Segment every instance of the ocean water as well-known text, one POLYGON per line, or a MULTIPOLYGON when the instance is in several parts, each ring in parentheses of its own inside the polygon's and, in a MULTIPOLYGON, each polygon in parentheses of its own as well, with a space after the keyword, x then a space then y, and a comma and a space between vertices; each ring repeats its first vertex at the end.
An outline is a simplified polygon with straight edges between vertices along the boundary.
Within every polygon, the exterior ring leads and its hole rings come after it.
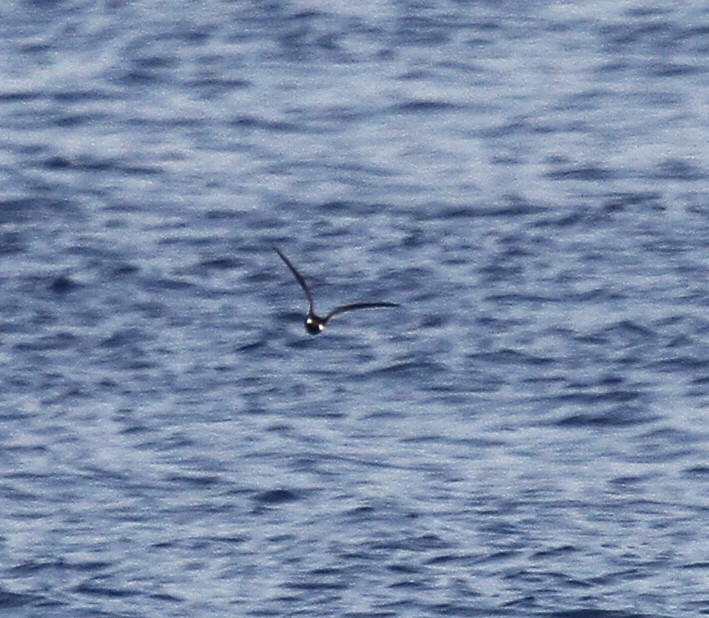
POLYGON ((709 10, 704 2, 581 1, 243 1, 153 2, 15 1, 0 7, 0 612, 3 617, 92 617, 437 616, 615 618, 709 616, 709 10), (391 301, 403 306, 341 315, 317 338, 304 332, 305 295, 271 247, 280 246, 310 281, 320 313, 346 302, 391 301))

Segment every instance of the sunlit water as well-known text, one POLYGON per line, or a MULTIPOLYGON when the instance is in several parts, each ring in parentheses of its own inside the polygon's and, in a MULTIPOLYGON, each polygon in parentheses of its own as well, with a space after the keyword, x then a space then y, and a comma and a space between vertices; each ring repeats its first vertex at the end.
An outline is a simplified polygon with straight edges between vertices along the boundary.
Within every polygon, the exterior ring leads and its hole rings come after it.
POLYGON ((629 618, 709 615, 708 407, 709 401, 709 129, 709 14, 704 3, 592 2, 36 2, 6 2, 0 10, 0 502, 0 614, 13 617, 276 616, 528 616, 629 618), (272 246, 279 245, 310 280, 321 314, 346 301, 392 301, 404 306, 341 315, 317 338, 302 329, 307 301, 272 246))

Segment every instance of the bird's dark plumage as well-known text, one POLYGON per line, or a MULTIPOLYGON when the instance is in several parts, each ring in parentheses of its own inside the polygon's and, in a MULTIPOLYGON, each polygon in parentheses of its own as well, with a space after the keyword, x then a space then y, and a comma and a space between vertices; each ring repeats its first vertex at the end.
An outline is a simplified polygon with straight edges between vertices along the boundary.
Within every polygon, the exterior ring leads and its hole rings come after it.
POLYGON ((399 307, 399 304, 388 302, 366 302, 349 304, 338 307, 324 317, 317 316, 314 311, 314 303, 311 290, 307 282, 281 250, 276 247, 273 248, 286 265, 293 275, 303 290, 308 300, 309 306, 305 321, 305 328, 311 334, 319 334, 325 327, 329 320, 342 313, 358 310, 373 308, 394 307, 399 307))

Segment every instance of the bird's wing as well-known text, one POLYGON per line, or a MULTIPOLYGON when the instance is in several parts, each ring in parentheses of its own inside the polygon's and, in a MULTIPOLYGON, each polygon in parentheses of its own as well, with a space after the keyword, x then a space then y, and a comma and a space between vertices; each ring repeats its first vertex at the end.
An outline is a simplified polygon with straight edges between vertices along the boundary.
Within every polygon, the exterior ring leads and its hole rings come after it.
POLYGON ((303 277, 296 269, 286 256, 275 246, 273 248, 287 266, 304 291, 309 303, 309 309, 312 313, 314 306, 311 290, 303 277))
POLYGON ((351 311, 373 308, 392 307, 400 307, 399 304, 388 302, 366 302, 362 303, 357 303, 340 306, 327 315, 324 319, 326 322, 332 318, 340 314, 351 311))

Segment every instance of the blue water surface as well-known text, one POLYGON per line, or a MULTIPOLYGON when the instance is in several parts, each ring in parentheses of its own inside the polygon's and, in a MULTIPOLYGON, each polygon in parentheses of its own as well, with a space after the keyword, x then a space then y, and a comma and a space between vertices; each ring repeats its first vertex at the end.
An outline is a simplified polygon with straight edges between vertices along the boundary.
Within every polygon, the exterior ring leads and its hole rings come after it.
POLYGON ((706 2, 418 1, 120 2, 15 0, 0 7, 0 553, 0 615, 14 618, 242 616, 653 618, 709 615, 709 14, 706 2), (304 332, 305 295, 273 250, 279 245, 310 281, 321 314, 349 301, 390 301, 403 306, 339 315, 318 338, 304 332))

